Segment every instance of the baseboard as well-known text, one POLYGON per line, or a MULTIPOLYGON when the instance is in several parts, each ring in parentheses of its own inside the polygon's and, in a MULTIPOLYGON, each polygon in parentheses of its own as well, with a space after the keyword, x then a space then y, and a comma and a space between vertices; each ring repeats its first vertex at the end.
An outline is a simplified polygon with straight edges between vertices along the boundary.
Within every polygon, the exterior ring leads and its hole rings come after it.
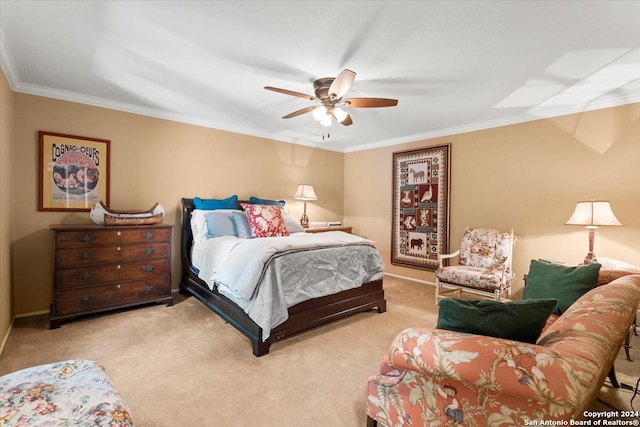
POLYGON ((420 283, 427 284, 435 287, 437 285, 433 282, 427 281, 413 278, 385 272, 384 275, 392 277, 410 281, 420 283))
POLYGON ((16 319, 21 318, 29 317, 38 315, 47 314, 49 313, 49 310, 42 310, 42 311, 27 313, 20 314, 13 317, 7 330, 7 331, 0 344, 0 355, 2 355, 5 346, 9 336, 12 330, 12 328, 16 319))
POLYGON ((22 318, 35 316, 39 315, 48 314, 50 313, 50 310, 44 310, 40 311, 34 312, 20 314, 15 316, 14 320, 18 318, 22 318))
POLYGON ((2 355, 4 348, 12 329, 15 318, 15 316, 10 323, 10 324, 4 337, 3 338, 1 343, 0 344, 0 356, 2 355))

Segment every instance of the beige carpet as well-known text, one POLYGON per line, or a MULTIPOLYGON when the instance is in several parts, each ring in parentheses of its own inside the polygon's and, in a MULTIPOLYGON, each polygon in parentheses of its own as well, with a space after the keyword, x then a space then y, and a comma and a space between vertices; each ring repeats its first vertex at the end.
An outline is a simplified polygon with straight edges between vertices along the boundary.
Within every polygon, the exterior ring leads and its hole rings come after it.
MULTIPOLYGON (((46 315, 16 320, 0 360, 0 375, 27 367, 74 358, 89 358, 101 363, 128 403, 136 425, 144 427, 177 426, 255 427, 312 426, 352 427, 365 425, 365 391, 368 376, 377 373, 380 359, 397 333, 408 326, 435 326, 437 314, 433 300, 433 287, 389 277, 384 280, 388 311, 382 315, 372 310, 272 345, 270 354, 259 358, 254 357, 247 339, 195 299, 177 295, 174 307, 151 306, 78 320, 49 331, 46 315)), ((630 362, 633 371, 636 365, 630 362)))

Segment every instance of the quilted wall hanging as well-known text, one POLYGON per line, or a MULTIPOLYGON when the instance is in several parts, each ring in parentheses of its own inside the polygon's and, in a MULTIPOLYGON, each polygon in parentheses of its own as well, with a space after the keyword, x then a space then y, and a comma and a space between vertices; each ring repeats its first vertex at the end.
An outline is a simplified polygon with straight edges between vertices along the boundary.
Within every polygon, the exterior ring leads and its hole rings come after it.
POLYGON ((418 268, 435 270, 438 266, 437 255, 447 253, 449 237, 450 173, 450 144, 393 153, 393 217, 392 240, 392 264, 418 268))

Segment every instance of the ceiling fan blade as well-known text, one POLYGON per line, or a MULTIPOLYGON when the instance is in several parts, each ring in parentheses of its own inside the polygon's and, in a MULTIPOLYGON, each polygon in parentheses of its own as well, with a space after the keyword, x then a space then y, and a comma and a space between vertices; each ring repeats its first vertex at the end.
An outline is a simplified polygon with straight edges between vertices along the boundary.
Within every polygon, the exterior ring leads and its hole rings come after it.
POLYGON ((317 99, 315 98, 317 97, 309 95, 297 92, 284 89, 267 86, 263 87, 265 89, 277 92, 284 94, 298 97, 313 101, 317 99))
POLYGON ((316 107, 314 106, 309 106, 291 113, 282 117, 284 119, 286 119, 294 117, 313 111, 316 107))
POLYGON ((332 100, 339 99, 348 91, 352 84, 355 78, 356 73, 350 70, 345 69, 336 77, 330 86, 328 92, 329 96, 332 100))
POLYGON ((395 106, 398 104, 398 100, 394 99, 380 98, 352 98, 344 100, 345 106, 357 108, 364 108, 387 107, 395 106))

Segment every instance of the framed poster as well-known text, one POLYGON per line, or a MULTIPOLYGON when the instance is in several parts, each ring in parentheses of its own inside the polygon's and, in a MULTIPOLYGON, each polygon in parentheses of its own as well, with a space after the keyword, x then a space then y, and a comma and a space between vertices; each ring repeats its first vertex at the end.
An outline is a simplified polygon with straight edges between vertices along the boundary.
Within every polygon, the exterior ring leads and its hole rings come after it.
POLYGON ((38 211, 90 211, 95 203, 102 201, 108 206, 110 202, 109 191, 109 183, 110 141, 99 139, 39 131, 39 174, 38 211))
POLYGON ((421 149, 393 153, 393 214, 392 237, 392 264, 434 270, 438 267, 437 254, 446 254, 448 250, 449 235, 450 173, 450 144, 421 149))

